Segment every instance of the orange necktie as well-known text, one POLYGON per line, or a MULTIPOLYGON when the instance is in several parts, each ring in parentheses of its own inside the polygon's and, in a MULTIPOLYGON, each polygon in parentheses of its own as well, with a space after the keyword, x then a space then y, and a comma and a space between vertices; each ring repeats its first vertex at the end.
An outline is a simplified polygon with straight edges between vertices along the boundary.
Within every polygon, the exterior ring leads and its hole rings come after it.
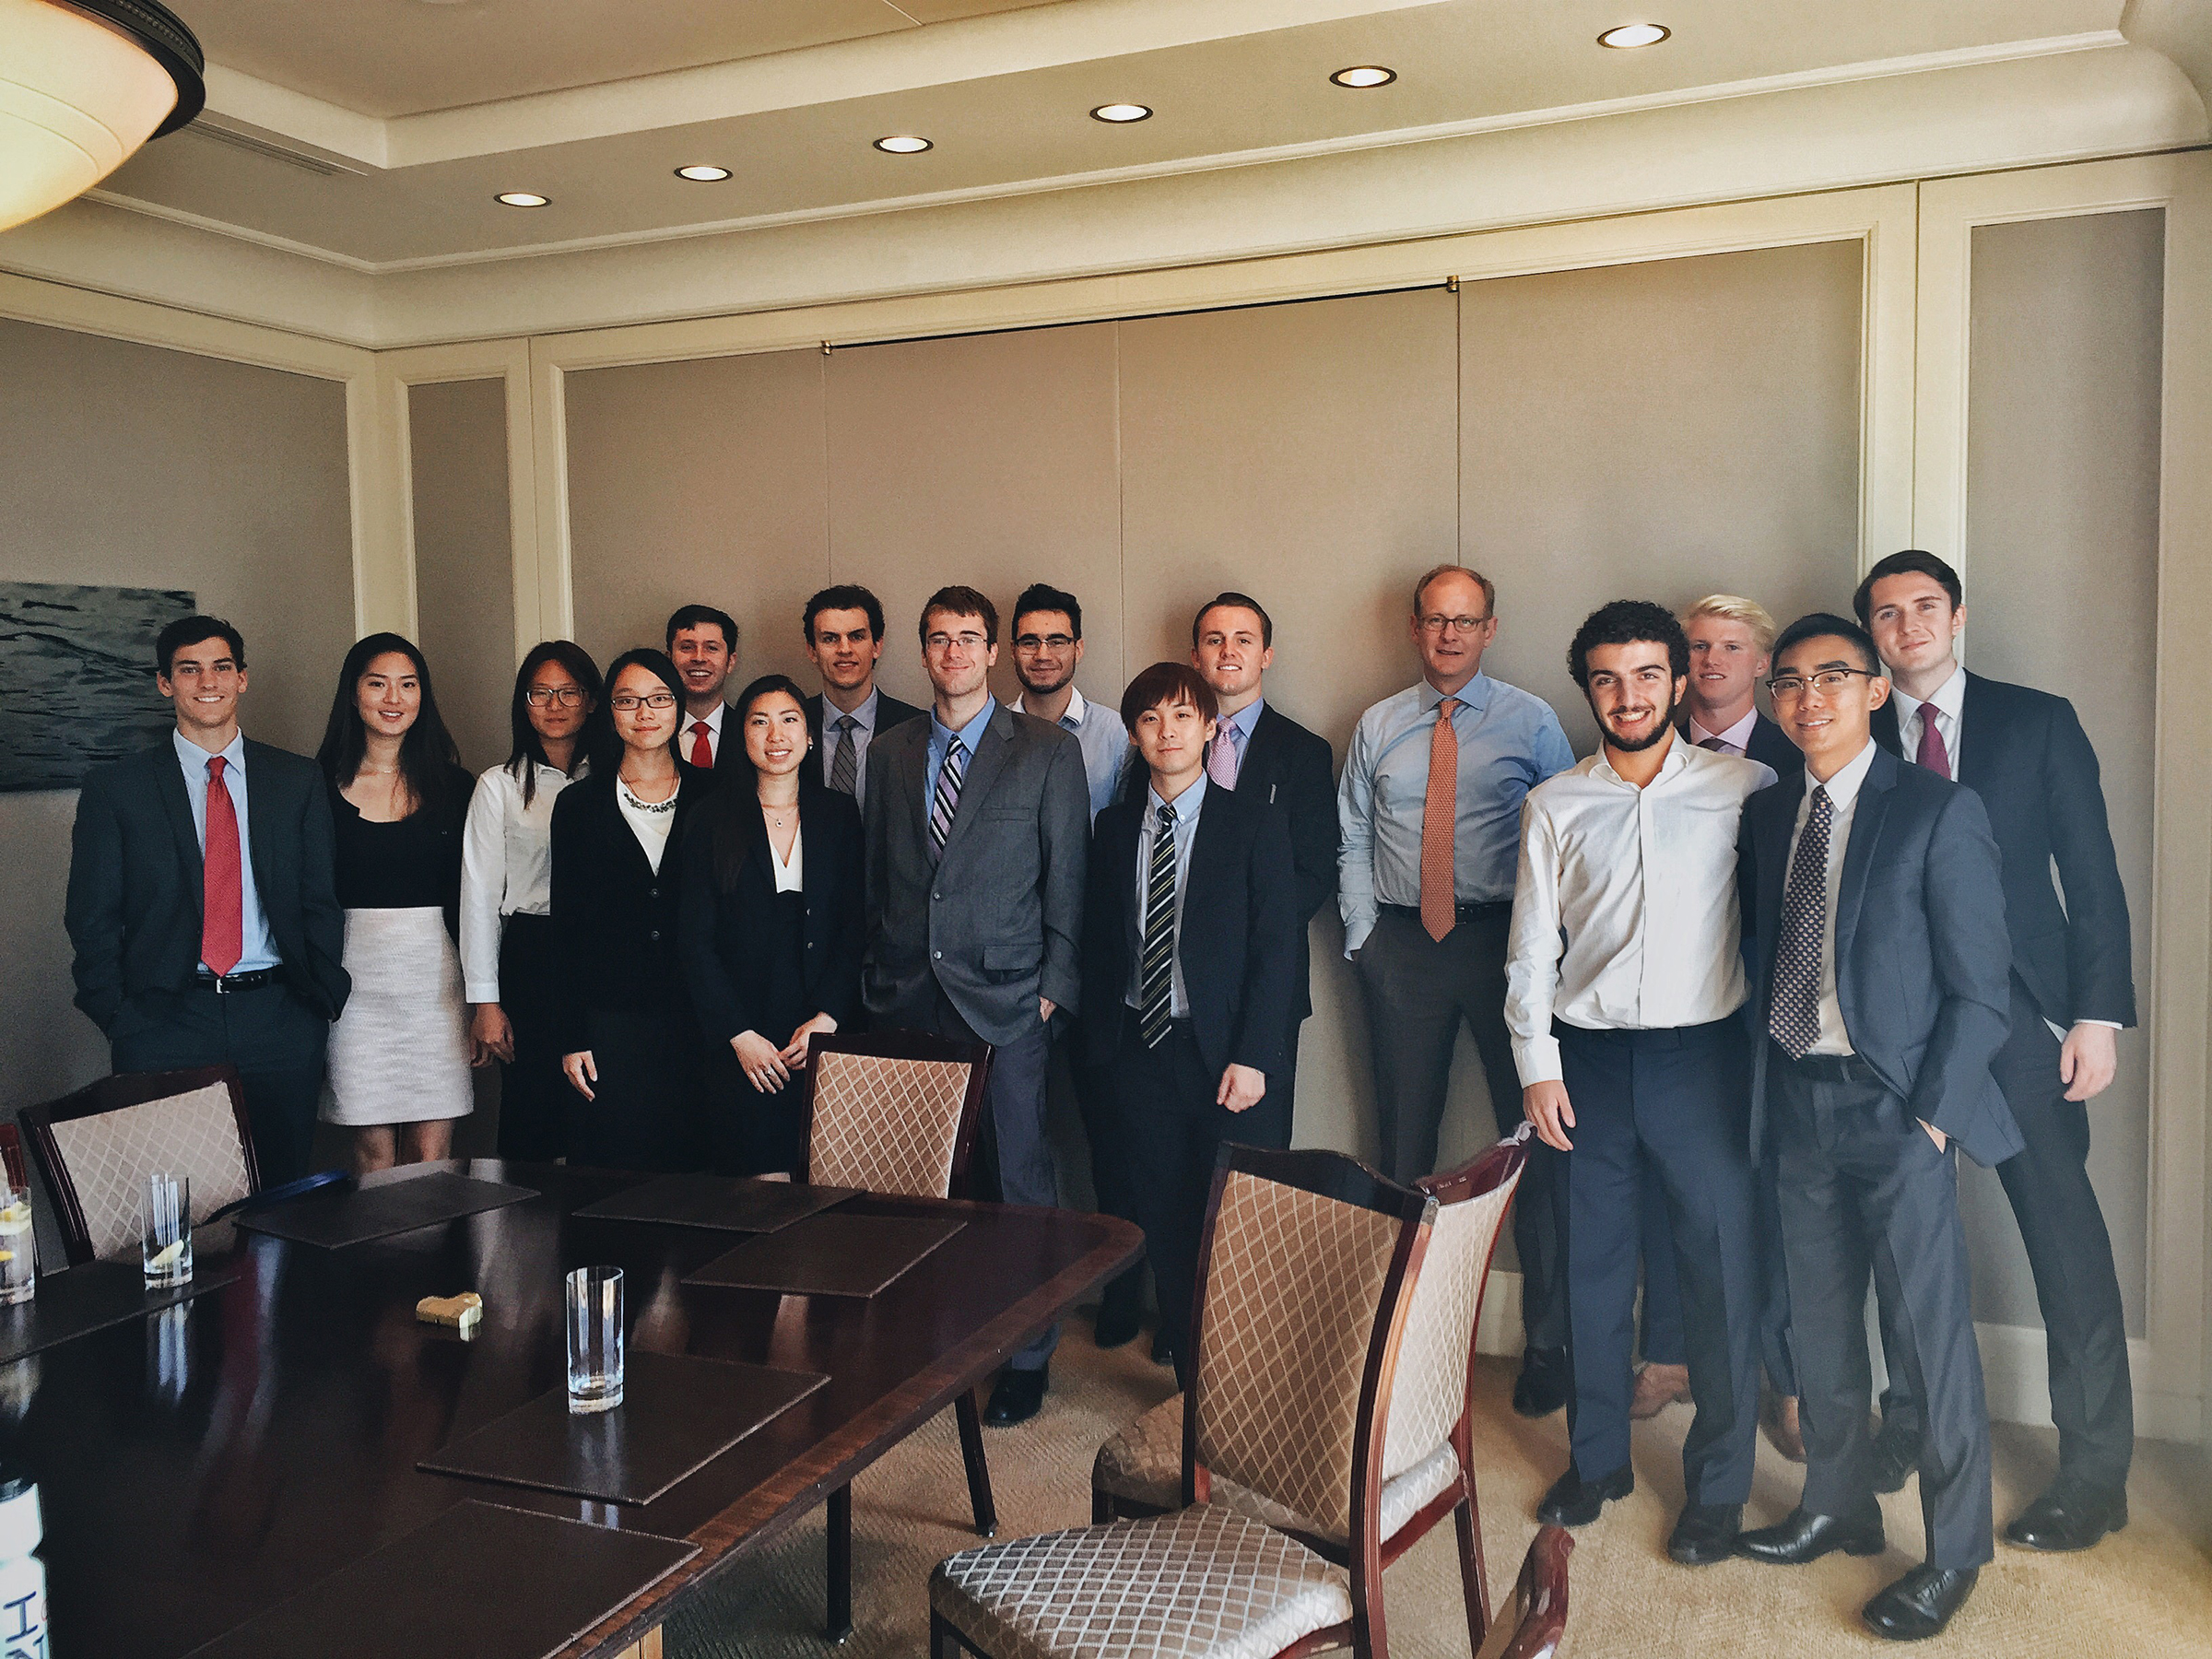
POLYGON ((1455 925, 1453 866, 1458 751, 1452 718, 1459 700, 1447 697, 1439 703, 1430 755, 1422 825, 1419 909, 1423 926, 1433 939, 1441 942, 1455 925))

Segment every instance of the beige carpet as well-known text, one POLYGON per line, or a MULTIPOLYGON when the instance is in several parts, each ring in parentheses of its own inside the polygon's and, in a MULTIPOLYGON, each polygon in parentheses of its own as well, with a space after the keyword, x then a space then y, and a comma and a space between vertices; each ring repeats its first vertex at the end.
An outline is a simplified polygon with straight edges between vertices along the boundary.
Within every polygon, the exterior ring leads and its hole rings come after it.
MULTIPOLYGON (((1822 1659, 1896 1651, 1865 1632, 1856 1611, 1866 1597, 1919 1557, 1921 1528, 1914 1486, 1886 1502, 1892 1549, 1879 1559, 1835 1558, 1795 1571, 1737 1561, 1695 1571, 1666 1561, 1663 1543, 1681 1498, 1679 1448, 1691 1412, 1678 1406, 1636 1431, 1637 1493, 1578 1535, 1566 1653, 1583 1659, 1686 1654, 1822 1659)), ((1918 1650, 1931 1656, 2212 1658, 2211 1471, 2197 1453, 2145 1442, 2131 1489, 2132 1525, 2085 1556, 2041 1557, 2004 1547, 1950 1631, 1918 1650)), ((873 1468, 854 1488, 855 1630, 840 1659, 920 1654, 926 1649, 926 1574, 938 1559, 972 1544, 956 1436, 949 1412, 873 1468)), ((1100 1354, 1079 1318, 1065 1332, 1044 1413, 1018 1430, 985 1432, 1004 1537, 1086 1523, 1091 1459, 1100 1440, 1172 1391, 1169 1372, 1147 1362, 1144 1343, 1100 1354)), ((723 1659, 724 1655, 821 1655, 822 1531, 818 1513, 771 1550, 727 1564, 692 1613, 669 1625, 668 1659, 723 1659)), ((1478 1385, 1489 1434, 1477 1441, 1478 1477, 1494 1598, 1506 1589, 1533 1532, 1532 1507, 1566 1462, 1564 1414, 1531 1425, 1510 1413, 1511 1367, 1485 1360, 1478 1385)), ((1403 1659, 1458 1659, 1468 1653, 1451 1526, 1443 1525, 1390 1571, 1385 1583, 1390 1649, 1403 1659)), ((1996 1512, 2003 1519, 2048 1478, 2056 1456, 2051 1432, 1999 1427, 1996 1512)), ((1794 1502, 1800 1474, 1763 1442, 1750 1516, 1779 1519, 1794 1502)))

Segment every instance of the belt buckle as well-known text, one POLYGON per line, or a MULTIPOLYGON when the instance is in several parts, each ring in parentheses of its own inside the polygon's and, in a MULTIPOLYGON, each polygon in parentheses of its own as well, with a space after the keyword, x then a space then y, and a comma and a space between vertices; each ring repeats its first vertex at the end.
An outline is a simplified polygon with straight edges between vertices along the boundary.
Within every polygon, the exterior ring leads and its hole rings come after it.
POLYGON ((229 989, 227 977, 218 973, 212 976, 214 992, 219 996, 229 994, 229 989))

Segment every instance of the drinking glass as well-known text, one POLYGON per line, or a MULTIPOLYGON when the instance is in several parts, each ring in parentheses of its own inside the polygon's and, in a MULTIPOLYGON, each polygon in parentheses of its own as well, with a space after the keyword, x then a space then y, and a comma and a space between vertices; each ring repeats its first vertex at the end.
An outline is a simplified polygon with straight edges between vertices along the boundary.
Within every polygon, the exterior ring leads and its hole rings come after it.
POLYGON ((624 1391, 623 1271, 611 1267, 581 1267, 566 1275, 566 1311, 569 1410, 580 1414, 606 1411, 621 1404, 624 1391))
POLYGON ((25 1187, 14 1187, 0 1180, 0 1306, 30 1301, 36 1291, 36 1263, 30 1192, 25 1187))
POLYGON ((142 1245, 143 1281, 149 1289, 172 1288, 191 1283, 194 1269, 188 1174, 159 1171, 148 1174, 142 1245))

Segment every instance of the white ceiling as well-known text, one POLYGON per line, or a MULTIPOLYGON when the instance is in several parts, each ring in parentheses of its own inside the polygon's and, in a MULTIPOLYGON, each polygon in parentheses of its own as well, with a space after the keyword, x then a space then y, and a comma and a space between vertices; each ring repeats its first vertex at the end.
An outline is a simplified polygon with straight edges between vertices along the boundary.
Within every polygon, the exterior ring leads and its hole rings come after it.
POLYGON ((357 0, 310 8, 267 0, 179 0, 210 55, 210 124, 335 158, 349 171, 322 173, 190 130, 151 145, 109 181, 100 199, 377 270, 461 263, 1230 165, 1665 103, 2120 41, 2121 0, 357 0), (1674 39, 1639 53, 1603 50, 1594 36, 1614 24, 1648 18, 1670 25, 1674 39), (1329 72, 1359 62, 1396 67, 1394 86, 1355 93, 1330 85, 1329 72), (1154 106, 1153 120, 1113 127, 1088 119, 1094 104, 1126 99, 1154 106), (877 135, 925 133, 936 147, 913 158, 876 152, 877 135), (672 170, 699 161, 734 169, 725 183, 687 184, 672 170), (491 199, 514 189, 550 195, 551 207, 515 211, 491 199))

